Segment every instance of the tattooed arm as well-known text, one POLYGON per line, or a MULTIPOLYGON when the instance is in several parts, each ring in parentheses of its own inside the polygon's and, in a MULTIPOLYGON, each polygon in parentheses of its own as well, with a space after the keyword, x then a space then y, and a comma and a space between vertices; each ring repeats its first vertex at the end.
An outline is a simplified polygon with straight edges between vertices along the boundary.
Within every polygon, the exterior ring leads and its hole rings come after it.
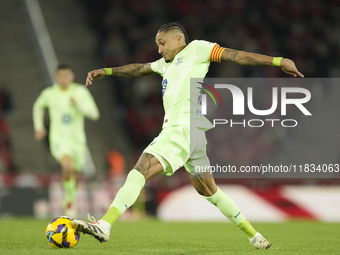
MULTIPOLYGON (((221 56, 221 61, 231 61, 237 63, 241 65, 264 66, 273 66, 273 57, 268 56, 259 54, 251 53, 243 51, 239 51, 226 48, 225 49, 221 56)), ((295 77, 304 77, 297 69, 294 62, 292 60, 285 58, 284 57, 281 61, 281 65, 280 66, 282 70, 286 73, 291 75, 295 77)))
MULTIPOLYGON (((111 68, 112 72, 111 76, 124 77, 130 78, 133 77, 138 77, 156 74, 152 69, 151 67, 151 63, 147 63, 145 64, 131 64, 119 67, 113 67, 111 68)), ((86 80, 86 84, 85 87, 92 84, 93 81, 96 80, 103 78, 106 74, 105 70, 103 69, 97 69, 99 70, 94 70, 89 72, 86 80)))

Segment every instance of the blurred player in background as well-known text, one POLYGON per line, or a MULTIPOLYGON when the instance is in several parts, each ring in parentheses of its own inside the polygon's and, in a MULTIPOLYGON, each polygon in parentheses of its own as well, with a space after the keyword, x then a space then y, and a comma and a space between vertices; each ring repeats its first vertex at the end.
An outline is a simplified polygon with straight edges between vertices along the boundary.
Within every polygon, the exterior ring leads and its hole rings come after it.
POLYGON ((73 225, 84 233, 92 235, 102 242, 108 241, 111 227, 114 223, 136 200, 146 182, 161 173, 169 176, 182 166, 186 168, 192 184, 200 195, 214 205, 232 222, 247 235, 251 244, 260 249, 266 249, 271 246, 270 242, 254 229, 240 211, 236 204, 218 188, 211 173, 195 173, 195 166, 206 167, 211 166, 206 153, 206 142, 205 131, 214 127, 202 114, 196 114, 200 109, 199 99, 201 90, 190 86, 190 78, 204 78, 211 62, 219 62, 232 61, 242 65, 265 66, 279 66, 285 72, 296 77, 303 77, 296 67, 293 61, 283 58, 277 58, 224 48, 215 43, 199 40, 195 40, 189 43, 187 34, 181 25, 172 22, 164 25, 158 30, 155 40, 162 58, 152 63, 142 64, 131 64, 126 66, 100 69, 89 72, 86 82, 86 86, 91 85, 94 80, 100 79, 107 75, 123 77, 136 77, 159 74, 163 77, 162 86, 163 84, 162 94, 165 113, 162 131, 143 152, 133 170, 128 175, 125 183, 116 196, 109 210, 103 218, 97 222, 89 215, 90 223, 78 220, 73 220, 73 225))
POLYGON ((60 163, 62 170, 62 181, 64 189, 64 197, 62 205, 65 214, 75 218, 76 210, 75 204, 77 192, 77 179, 84 166, 86 157, 87 147, 84 125, 84 116, 96 121, 99 117, 99 112, 94 100, 89 91, 79 84, 73 83, 74 79, 74 74, 71 66, 64 64, 59 64, 55 76, 56 84, 43 90, 35 102, 33 108, 33 117, 35 133, 35 138, 38 142, 46 136, 47 132, 44 126, 44 109, 48 106, 50 119, 50 129, 49 133, 50 149, 52 156, 60 163))

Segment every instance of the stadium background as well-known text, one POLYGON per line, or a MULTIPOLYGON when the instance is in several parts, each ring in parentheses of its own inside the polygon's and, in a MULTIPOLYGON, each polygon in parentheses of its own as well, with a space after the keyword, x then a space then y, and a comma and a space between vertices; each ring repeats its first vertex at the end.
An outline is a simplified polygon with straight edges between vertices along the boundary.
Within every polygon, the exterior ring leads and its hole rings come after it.
MULTIPOLYGON (((101 67, 122 65, 134 62, 150 62, 159 58, 154 41, 155 34, 160 25, 169 21, 177 21, 185 27, 191 39, 203 39, 215 42, 230 48, 293 59, 302 73, 307 77, 340 77, 339 49, 340 45, 340 0, 322 1, 249 1, 242 0, 182 1, 137 1, 80 0, 42 1, 6 0, 0 2, 0 45, 1 51, 0 66, 2 70, 0 92, 1 96, 0 149, 1 166, 0 175, 0 217, 34 215, 39 218, 47 218, 61 214, 60 201, 62 194, 59 174, 59 167, 49 153, 47 143, 36 143, 33 138, 32 105, 42 89, 51 84, 38 36, 29 13, 28 2, 39 3, 54 50, 58 59, 73 64, 76 75, 76 82, 84 83, 87 71, 101 67)), ((163 115, 161 96, 160 77, 154 76, 135 79, 105 78, 90 88, 101 112, 100 121, 86 123, 89 147, 97 174, 91 174, 92 166, 88 170, 88 176, 83 178, 80 184, 78 207, 82 218, 88 211, 99 217, 106 211, 127 172, 134 164, 143 149, 160 131, 163 115)), ((217 179, 221 187, 234 199, 250 221, 281 221, 289 219, 307 219, 327 221, 340 221, 339 179, 217 179)), ((148 183, 140 200, 135 209, 122 217, 126 219, 137 216, 145 209, 148 215, 155 215, 166 220, 224 220, 217 210, 206 202, 188 185, 189 181, 184 171, 179 171, 172 178, 160 177, 148 183)), ((221 65, 212 63, 208 77, 287 77, 279 68, 246 67, 230 63, 221 65)), ((236 152, 227 154, 231 162, 238 162, 247 154, 255 158, 259 156, 255 152, 283 148, 285 140, 273 140, 264 147, 254 147, 254 141, 263 139, 266 133, 256 134, 247 140, 242 132, 227 139, 226 144, 243 144, 246 151, 241 156, 236 152)), ((326 99, 335 92, 325 90, 317 92, 326 99)), ((339 109, 335 106, 328 115, 337 115, 339 109)), ((340 156, 339 147, 333 149, 340 156)), ((340 163, 337 156, 335 163, 340 163)))

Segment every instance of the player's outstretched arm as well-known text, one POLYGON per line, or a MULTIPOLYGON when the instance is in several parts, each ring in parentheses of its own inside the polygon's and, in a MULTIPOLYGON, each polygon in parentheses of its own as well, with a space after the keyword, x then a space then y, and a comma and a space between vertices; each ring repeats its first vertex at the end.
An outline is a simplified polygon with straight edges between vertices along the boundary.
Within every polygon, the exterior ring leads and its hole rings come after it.
POLYGON ((34 128, 35 132, 34 137, 36 141, 41 141, 47 134, 47 132, 44 126, 44 109, 46 108, 48 99, 49 99, 49 89, 47 88, 41 93, 35 102, 33 106, 33 120, 34 128))
MULTIPOLYGON (((241 51, 234 50, 226 48, 223 52, 221 56, 221 61, 232 61, 241 65, 264 66, 273 66, 273 60, 274 58, 269 56, 241 51)), ((295 77, 304 77, 297 69, 294 62, 291 60, 283 57, 279 63, 277 63, 285 73, 289 74, 295 77)))
POLYGON ((107 75, 115 76, 120 77, 128 77, 126 78, 138 77, 156 74, 152 69, 151 67, 151 63, 148 63, 144 64, 131 64, 119 67, 116 67, 101 69, 94 70, 89 72, 86 80, 86 84, 85 87, 92 85, 93 80, 97 80, 102 78, 107 75))

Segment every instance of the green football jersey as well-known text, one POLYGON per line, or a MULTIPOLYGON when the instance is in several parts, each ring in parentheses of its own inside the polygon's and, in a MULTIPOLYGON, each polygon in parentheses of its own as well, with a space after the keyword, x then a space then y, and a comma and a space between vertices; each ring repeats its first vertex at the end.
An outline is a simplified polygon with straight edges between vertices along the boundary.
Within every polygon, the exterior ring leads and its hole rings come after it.
POLYGON ((209 120, 204 117, 201 113, 200 96, 201 90, 196 87, 201 87, 200 83, 191 87, 190 82, 190 78, 204 78, 208 70, 211 61, 219 60, 216 56, 212 54, 216 48, 219 48, 219 58, 222 53, 222 48, 218 46, 218 44, 200 40, 194 40, 175 56, 174 60, 170 63, 166 63, 164 57, 150 64, 153 71, 163 76, 162 89, 163 104, 165 112, 163 128, 169 125, 190 125, 207 130, 212 128, 213 126, 209 120))
POLYGON ((43 90, 35 102, 33 108, 33 118, 35 131, 39 131, 44 129, 43 116, 44 118, 44 109, 48 106, 50 119, 50 132, 49 137, 51 145, 56 142, 63 143, 76 143, 81 146, 86 144, 86 139, 84 125, 84 116, 96 121, 99 117, 99 111, 92 96, 88 90, 81 85, 72 83, 67 90, 62 90, 57 84, 43 90), (71 97, 76 101, 76 107, 71 102, 71 97))

